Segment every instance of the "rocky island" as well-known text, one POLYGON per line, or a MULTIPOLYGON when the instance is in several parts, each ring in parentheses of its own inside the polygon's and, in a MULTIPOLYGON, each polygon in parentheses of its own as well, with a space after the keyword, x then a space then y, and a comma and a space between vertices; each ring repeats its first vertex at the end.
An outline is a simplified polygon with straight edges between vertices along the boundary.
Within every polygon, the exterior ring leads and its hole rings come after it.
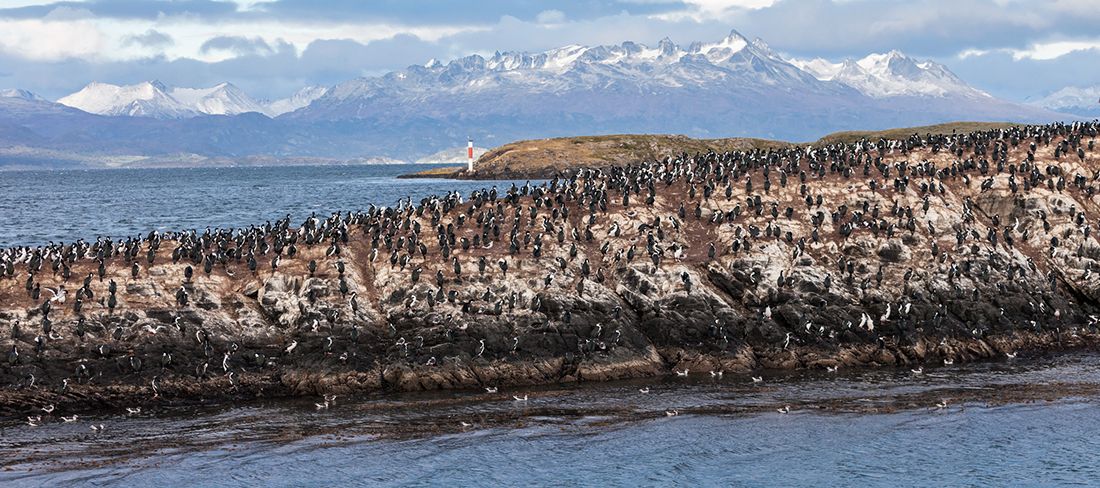
POLYGON ((715 374, 773 369, 936 365, 1096 345, 1100 301, 1099 249, 1091 225, 1099 220, 1097 122, 1007 127, 963 132, 859 136, 804 145, 760 144, 703 149, 686 146, 628 161, 555 167, 553 174, 512 172, 508 176, 549 177, 544 183, 450 194, 292 223, 287 219, 246 228, 157 233, 126 239, 4 249, 0 256, 0 416, 28 415, 47 405, 65 406, 67 411, 272 396, 320 395, 464 388, 497 390, 526 385, 667 375, 715 374))

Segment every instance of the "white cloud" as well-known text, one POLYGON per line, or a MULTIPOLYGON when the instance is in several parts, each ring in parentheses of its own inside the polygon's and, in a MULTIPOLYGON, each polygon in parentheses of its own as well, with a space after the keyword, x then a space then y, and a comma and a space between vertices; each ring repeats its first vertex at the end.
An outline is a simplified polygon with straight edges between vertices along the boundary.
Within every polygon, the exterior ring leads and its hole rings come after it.
POLYGON ((97 57, 109 43, 108 36, 90 20, 62 21, 33 19, 15 20, 0 19, 0 51, 29 59, 51 61, 77 57, 97 57))
MULTIPOLYGON (((189 58, 207 62, 216 62, 235 57, 234 53, 224 50, 202 50, 203 44, 215 37, 238 37, 257 38, 273 46, 285 41, 301 52, 313 41, 328 39, 353 40, 364 44, 405 34, 430 42, 461 33, 483 30, 487 27, 449 26, 411 26, 380 23, 340 23, 300 22, 276 19, 211 21, 188 15, 147 19, 96 18, 84 9, 60 7, 41 19, 0 19, 0 51, 30 60, 51 61, 73 58, 87 58, 103 61, 123 61, 162 55, 169 60, 189 58), (174 43, 159 45, 144 45, 132 42, 134 38, 150 31, 154 30, 174 39, 174 43)), ((551 12, 546 17, 561 21, 565 17, 551 12)))
POLYGON ((1011 50, 1014 60, 1028 59, 1039 60, 1048 60, 1058 58, 1070 53, 1077 51, 1082 51, 1092 49, 1100 50, 1100 40, 1088 40, 1084 41, 1061 41, 1041 43, 1037 43, 1024 50, 1011 50))
POLYGON ((1095 50, 1100 51, 1100 40, 1080 40, 1078 41, 1056 41, 1035 43, 1024 49, 1001 48, 997 49, 966 49, 955 55, 959 59, 964 60, 969 58, 985 56, 996 53, 1009 53, 1015 61, 1028 60, 1036 60, 1040 61, 1057 59, 1072 53, 1080 51, 1095 50))
MULTIPOLYGON (((47 5, 54 2, 50 1, 33 0, 0 0, 0 8, 18 8, 30 6, 36 6, 47 5)), ((77 1, 84 1, 82 0, 74 0, 77 1)))
POLYGON ((652 15, 652 18, 660 20, 673 21, 691 20, 697 22, 703 22, 709 20, 722 19, 733 13, 769 8, 779 0, 683 0, 688 8, 681 10, 652 15))
POLYGON ((536 17, 536 21, 543 24, 558 23, 565 21, 565 14, 559 10, 550 9, 540 12, 536 17))

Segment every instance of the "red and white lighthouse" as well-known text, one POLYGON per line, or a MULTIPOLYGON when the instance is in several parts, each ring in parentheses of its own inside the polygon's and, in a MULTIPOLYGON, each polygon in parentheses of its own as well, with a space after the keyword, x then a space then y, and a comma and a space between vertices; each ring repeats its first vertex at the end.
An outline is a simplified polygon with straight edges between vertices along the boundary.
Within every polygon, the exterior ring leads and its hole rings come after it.
POLYGON ((474 147, 472 139, 468 138, 467 154, 468 160, 468 171, 471 172, 473 171, 474 157, 474 147))

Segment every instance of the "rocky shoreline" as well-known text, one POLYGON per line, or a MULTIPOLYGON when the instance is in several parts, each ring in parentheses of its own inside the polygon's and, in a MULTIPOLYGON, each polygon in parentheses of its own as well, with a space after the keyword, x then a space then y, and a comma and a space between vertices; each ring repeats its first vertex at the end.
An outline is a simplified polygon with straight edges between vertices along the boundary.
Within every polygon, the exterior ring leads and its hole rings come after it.
POLYGON ((3 250, 0 259, 0 416, 25 416, 49 404, 65 412, 246 398, 452 389, 515 388, 538 384, 774 369, 937 365, 1096 346, 1100 300, 1099 247, 1091 231, 1098 218, 1096 124, 1057 124, 947 136, 692 155, 603 170, 586 170, 536 186, 457 194, 306 221, 295 228, 286 220, 240 230, 151 234, 133 239, 3 250))

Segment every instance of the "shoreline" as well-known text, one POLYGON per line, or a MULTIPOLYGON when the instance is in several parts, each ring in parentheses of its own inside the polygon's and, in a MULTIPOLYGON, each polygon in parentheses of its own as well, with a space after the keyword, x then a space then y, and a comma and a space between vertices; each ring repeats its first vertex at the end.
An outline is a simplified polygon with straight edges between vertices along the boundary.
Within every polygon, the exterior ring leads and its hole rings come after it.
POLYGON ((1002 360, 1010 355, 1024 357, 1097 349, 1100 344, 1100 332, 1041 334, 1017 332, 1007 336, 982 339, 932 341, 923 339, 909 346, 856 345, 830 351, 805 348, 756 350, 750 346, 723 356, 682 349, 650 350, 645 356, 629 357, 617 362, 592 361, 567 364, 561 357, 537 361, 498 362, 434 367, 398 362, 365 370, 347 370, 320 372, 295 367, 280 371, 257 370, 239 373, 232 382, 225 375, 202 379, 183 377, 158 381, 159 394, 154 395, 151 386, 124 382, 107 385, 70 384, 67 390, 29 388, 0 390, 0 418, 20 418, 41 413, 40 406, 53 405, 69 414, 103 414, 135 407, 174 407, 192 405, 218 405, 263 398, 394 395, 417 392, 446 391, 479 392, 490 386, 508 394, 529 387, 671 377, 686 369, 691 377, 705 377, 713 371, 739 375, 833 369, 895 369, 944 366, 946 360, 954 365, 1002 360))

